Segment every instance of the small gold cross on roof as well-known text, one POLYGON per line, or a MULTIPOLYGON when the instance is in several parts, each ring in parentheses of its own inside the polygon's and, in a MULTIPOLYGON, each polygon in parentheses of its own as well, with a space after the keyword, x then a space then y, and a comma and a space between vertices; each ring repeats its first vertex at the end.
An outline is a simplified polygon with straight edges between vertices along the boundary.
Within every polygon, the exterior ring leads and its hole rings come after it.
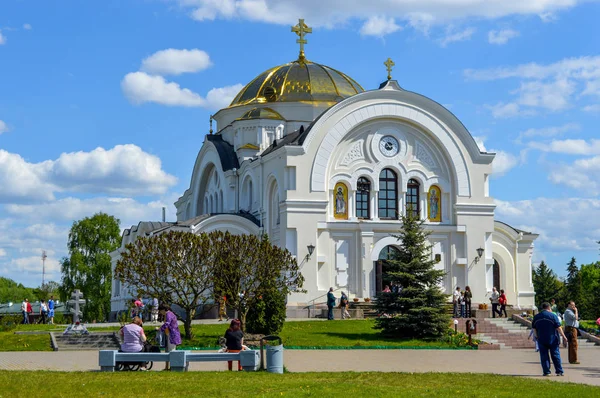
POLYGON ((304 48, 304 44, 307 44, 307 40, 305 39, 305 35, 312 32, 312 28, 306 25, 303 19, 299 19, 299 23, 295 26, 291 27, 291 31, 297 34, 300 37, 296 41, 300 46, 299 60, 304 60, 305 58, 304 48))
POLYGON ((395 64, 390 57, 384 63, 385 67, 386 66, 388 74, 387 79, 390 80, 392 79, 391 73, 392 71, 392 67, 396 65, 395 64))

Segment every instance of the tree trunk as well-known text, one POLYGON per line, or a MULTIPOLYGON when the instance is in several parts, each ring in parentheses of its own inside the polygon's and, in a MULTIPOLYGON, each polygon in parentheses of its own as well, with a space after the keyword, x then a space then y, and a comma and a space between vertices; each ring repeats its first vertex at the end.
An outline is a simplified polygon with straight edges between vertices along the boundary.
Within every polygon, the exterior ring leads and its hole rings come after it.
POLYGON ((188 340, 192 338, 192 332, 191 327, 193 314, 194 310, 190 309, 186 309, 186 317, 184 321, 184 325, 185 335, 188 340))
POLYGON ((245 332, 246 328, 246 321, 248 310, 244 310, 240 309, 237 311, 239 312, 241 327, 242 332, 245 332))

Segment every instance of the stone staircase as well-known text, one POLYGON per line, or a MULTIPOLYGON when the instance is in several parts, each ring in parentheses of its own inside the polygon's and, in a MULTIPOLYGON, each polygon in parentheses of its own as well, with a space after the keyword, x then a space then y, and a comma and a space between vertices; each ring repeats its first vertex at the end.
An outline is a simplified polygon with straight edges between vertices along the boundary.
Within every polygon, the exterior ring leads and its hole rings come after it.
MULTIPOLYGON (((487 318, 478 320, 477 329, 478 334, 473 337, 487 343, 500 345, 501 349, 507 348, 520 349, 524 348, 529 349, 535 349, 535 344, 532 340, 528 340, 531 328, 516 322, 509 318, 487 318)), ((597 347, 595 343, 590 341, 580 336, 578 340, 578 345, 579 349, 585 349, 597 347)))
POLYGON ((120 347, 120 341, 116 334, 112 332, 108 333, 92 332, 86 335, 64 335, 61 333, 51 333, 52 348, 57 351, 100 350, 107 350, 114 349, 118 350, 120 347))
POLYGON ((506 318, 487 318, 483 319, 478 319, 477 328, 477 333, 474 338, 491 344, 495 344, 499 345, 501 349, 509 348, 518 349, 523 348, 534 349, 535 345, 532 340, 528 340, 529 332, 528 328, 512 321, 506 318))

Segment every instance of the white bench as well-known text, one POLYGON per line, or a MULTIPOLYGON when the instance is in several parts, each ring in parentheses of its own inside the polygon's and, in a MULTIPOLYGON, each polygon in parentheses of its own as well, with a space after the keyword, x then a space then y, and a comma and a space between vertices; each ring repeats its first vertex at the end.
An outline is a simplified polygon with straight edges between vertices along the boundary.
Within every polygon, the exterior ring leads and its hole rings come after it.
POLYGON ((244 371, 256 371, 260 364, 260 352, 256 350, 247 350, 236 353, 201 353, 189 351, 173 351, 169 353, 148 353, 144 352, 138 353, 125 353, 114 350, 101 350, 99 353, 99 365, 102 371, 114 372, 117 362, 169 362, 172 371, 187 371, 189 362, 210 362, 239 361, 244 371))

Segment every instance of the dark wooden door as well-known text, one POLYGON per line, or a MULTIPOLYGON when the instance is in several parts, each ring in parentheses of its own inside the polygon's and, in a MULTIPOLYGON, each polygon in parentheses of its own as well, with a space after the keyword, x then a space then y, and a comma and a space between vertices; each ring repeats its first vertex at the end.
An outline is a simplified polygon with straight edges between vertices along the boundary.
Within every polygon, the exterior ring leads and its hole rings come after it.
POLYGON ((494 261, 493 270, 493 286, 497 288, 499 291, 502 287, 500 285, 500 268, 498 263, 495 259, 494 261))

